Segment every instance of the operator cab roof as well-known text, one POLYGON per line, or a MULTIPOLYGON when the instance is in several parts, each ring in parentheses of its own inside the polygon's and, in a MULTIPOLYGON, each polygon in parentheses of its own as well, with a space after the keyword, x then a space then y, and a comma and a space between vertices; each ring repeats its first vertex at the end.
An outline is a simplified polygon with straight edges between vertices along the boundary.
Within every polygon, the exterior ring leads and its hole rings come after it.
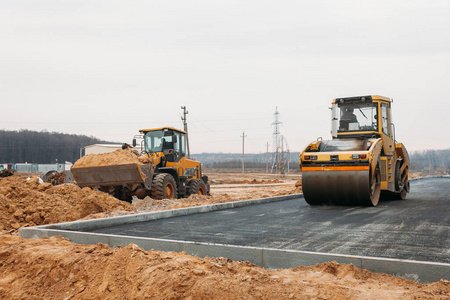
POLYGON ((186 134, 186 132, 172 127, 160 127, 162 128, 147 129, 143 129, 139 130, 139 132, 144 133, 154 131, 163 131, 170 130, 178 132, 185 134, 186 134))
POLYGON ((337 104, 341 103, 342 104, 346 102, 365 102, 369 103, 374 101, 372 100, 384 101, 388 102, 392 102, 390 98, 378 95, 367 95, 369 96, 365 96, 347 97, 337 98, 333 100, 332 104, 337 104))

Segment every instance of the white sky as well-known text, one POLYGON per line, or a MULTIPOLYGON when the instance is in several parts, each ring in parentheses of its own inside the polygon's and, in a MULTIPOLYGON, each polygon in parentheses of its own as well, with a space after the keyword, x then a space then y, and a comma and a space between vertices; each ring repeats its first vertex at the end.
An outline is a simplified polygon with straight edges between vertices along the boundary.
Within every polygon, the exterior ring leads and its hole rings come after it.
POLYGON ((410 150, 450 148, 450 1, 336 1, 210 1, 140 1, 0 0, 0 129, 12 130, 27 129, 90 135, 110 141, 130 142, 139 129, 166 126, 182 127, 180 106, 187 106, 191 152, 240 152, 242 148, 242 131, 246 134, 246 152, 265 152, 268 141, 272 150, 273 114, 278 106, 282 123, 280 130, 288 141, 291 151, 300 151, 316 137, 330 138, 330 102, 337 97, 377 94, 393 98, 393 115, 398 139, 410 150))

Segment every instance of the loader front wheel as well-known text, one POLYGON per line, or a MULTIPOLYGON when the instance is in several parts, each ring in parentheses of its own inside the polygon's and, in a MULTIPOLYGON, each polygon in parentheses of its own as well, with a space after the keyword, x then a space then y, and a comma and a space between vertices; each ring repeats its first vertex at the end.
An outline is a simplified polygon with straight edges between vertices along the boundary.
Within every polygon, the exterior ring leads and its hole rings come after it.
POLYGON ((206 195, 206 186, 203 180, 199 179, 194 179, 190 182, 189 187, 189 195, 195 194, 202 195, 206 195))
POLYGON ((162 173, 155 176, 152 183, 151 193, 151 197, 158 200, 165 199, 171 199, 176 198, 177 192, 177 188, 176 183, 172 175, 171 175, 167 173, 162 173))

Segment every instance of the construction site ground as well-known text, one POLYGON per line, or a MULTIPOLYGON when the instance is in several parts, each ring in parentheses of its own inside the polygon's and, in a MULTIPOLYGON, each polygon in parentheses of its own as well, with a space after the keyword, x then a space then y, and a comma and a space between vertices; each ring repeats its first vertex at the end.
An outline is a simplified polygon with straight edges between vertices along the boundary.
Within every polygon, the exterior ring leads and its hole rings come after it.
POLYGON ((20 227, 49 224, 83 219, 98 218, 149 211, 162 210, 295 193, 301 192, 300 174, 285 176, 262 174, 216 173, 209 174, 211 182, 211 196, 194 195, 185 199, 163 200, 144 199, 128 204, 103 193, 69 184, 54 186, 40 183, 37 178, 29 175, 24 177, 16 176, 0 179, 0 299, 96 299, 100 298, 131 299, 141 298, 192 299, 214 298, 228 299, 377 299, 382 297, 390 299, 450 299, 450 281, 444 280, 428 284, 423 284, 389 275, 373 273, 353 266, 330 262, 307 267, 299 266, 292 269, 270 270, 257 267, 247 262, 237 262, 219 257, 198 258, 184 253, 146 251, 132 244, 122 248, 111 248, 105 245, 78 245, 59 237, 35 239, 24 239, 17 236, 17 231, 20 227))
POLYGON ((450 264, 450 216, 449 195, 450 178, 426 178, 411 182, 411 191, 407 201, 396 200, 380 201, 377 207, 331 206, 309 206, 303 197, 209 212, 209 213, 194 214, 127 224, 108 225, 103 228, 86 229, 86 232, 185 241, 278 249, 307 251, 359 256, 363 256, 443 263, 450 264))

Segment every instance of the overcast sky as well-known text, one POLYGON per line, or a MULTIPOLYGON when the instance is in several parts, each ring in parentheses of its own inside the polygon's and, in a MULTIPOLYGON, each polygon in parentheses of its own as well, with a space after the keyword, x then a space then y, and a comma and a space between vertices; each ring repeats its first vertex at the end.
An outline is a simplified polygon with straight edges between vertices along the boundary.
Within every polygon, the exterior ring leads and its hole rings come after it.
POLYGON ((130 142, 139 129, 165 126, 182 127, 180 106, 187 106, 191 152, 240 152, 242 148, 242 132, 246 134, 245 152, 265 152, 268 141, 272 150, 274 112, 277 106, 282 124, 280 130, 287 140, 291 151, 300 151, 317 137, 330 138, 330 102, 337 97, 377 94, 393 98, 393 116, 398 141, 403 142, 409 151, 450 148, 450 1, 360 1, 210 1, 140 1, 0 0, 0 129, 13 130, 25 129, 53 131, 93 136, 109 141, 130 142))

